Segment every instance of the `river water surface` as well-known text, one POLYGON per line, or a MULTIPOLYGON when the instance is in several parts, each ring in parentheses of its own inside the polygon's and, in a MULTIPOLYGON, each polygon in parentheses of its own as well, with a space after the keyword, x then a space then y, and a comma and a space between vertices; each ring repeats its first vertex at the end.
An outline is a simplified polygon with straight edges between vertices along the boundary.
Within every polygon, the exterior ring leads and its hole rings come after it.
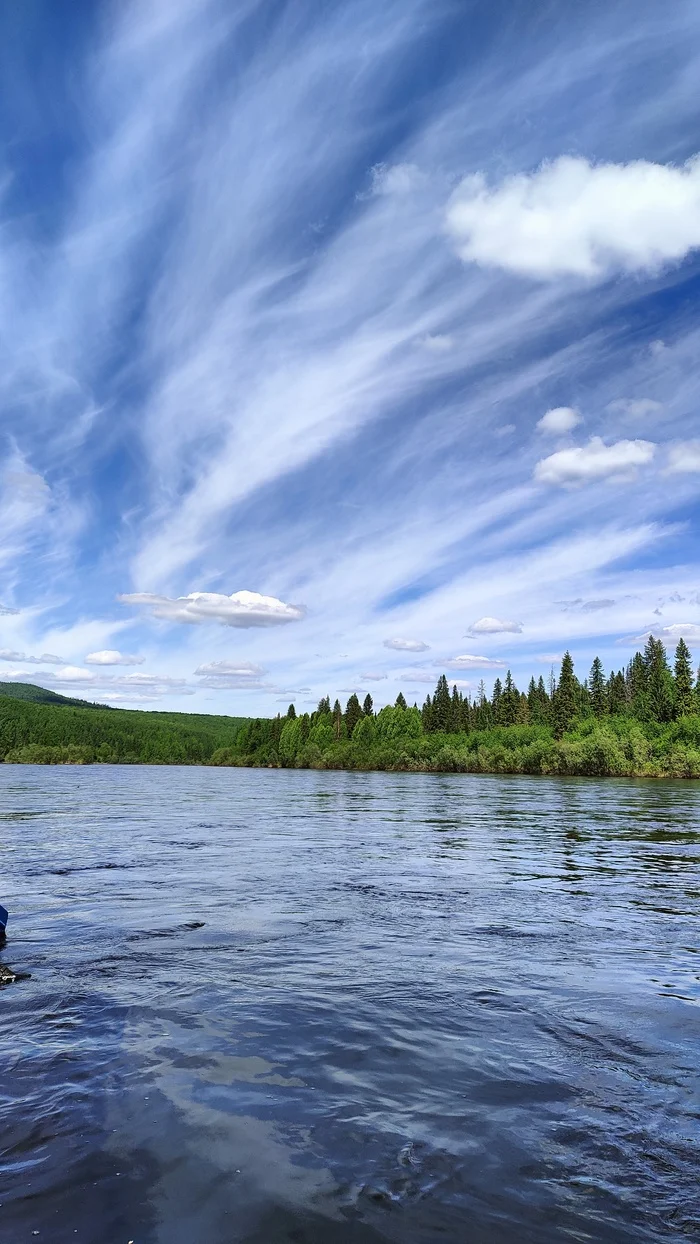
POLYGON ((567 1241, 658 1242, 700 1240, 700 935, 700 786, 682 783, 437 775, 128 767, 2 767, 0 771, 1 897, 12 913, 1 961, 32 976, 0 990, 0 1240, 133 1244, 376 1244, 380 1241, 533 1244, 567 1241))

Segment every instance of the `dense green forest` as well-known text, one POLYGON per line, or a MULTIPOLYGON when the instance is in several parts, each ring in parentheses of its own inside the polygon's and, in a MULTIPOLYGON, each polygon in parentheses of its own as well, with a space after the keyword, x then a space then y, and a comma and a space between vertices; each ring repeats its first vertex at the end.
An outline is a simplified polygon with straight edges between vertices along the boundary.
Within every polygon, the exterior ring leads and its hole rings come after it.
POLYGON ((291 704, 285 717, 255 719, 100 708, 72 703, 48 704, 0 696, 0 757, 9 763, 132 763, 589 775, 700 777, 700 681, 694 677, 691 654, 681 639, 671 667, 663 644, 652 636, 624 669, 606 675, 597 657, 583 682, 577 678, 571 657, 566 652, 558 677, 531 679, 527 691, 518 690, 509 670, 487 697, 483 682, 475 698, 464 695, 442 675, 421 708, 408 705, 403 695, 376 713, 369 694, 362 703, 352 694, 344 708, 323 698, 314 712, 299 717, 291 704))
POLYGON ((0 696, 0 758, 8 762, 33 763, 94 763, 208 764, 218 749, 232 747, 245 718, 104 708, 100 706, 85 706, 69 702, 54 704, 0 696))
POLYGON ((213 754, 213 764, 277 765, 307 767, 547 774, 700 777, 700 687, 693 675, 691 655, 683 639, 679 641, 672 669, 662 642, 650 636, 643 653, 637 653, 625 669, 605 675, 601 661, 596 658, 585 681, 578 681, 570 654, 566 653, 557 679, 532 678, 526 693, 517 689, 509 670, 503 682, 497 677, 492 696, 487 697, 483 683, 474 699, 450 688, 444 674, 421 708, 408 706, 402 693, 394 705, 374 713, 370 695, 361 706, 356 695, 351 696, 344 711, 338 701, 322 700, 314 713, 298 717, 291 705, 285 718, 254 720, 242 728, 233 747, 213 754))
POLYGON ((37 703, 48 704, 58 704, 78 706, 93 709, 107 707, 88 701, 67 697, 48 689, 31 684, 18 682, 16 683, 0 682, 0 696, 37 703))

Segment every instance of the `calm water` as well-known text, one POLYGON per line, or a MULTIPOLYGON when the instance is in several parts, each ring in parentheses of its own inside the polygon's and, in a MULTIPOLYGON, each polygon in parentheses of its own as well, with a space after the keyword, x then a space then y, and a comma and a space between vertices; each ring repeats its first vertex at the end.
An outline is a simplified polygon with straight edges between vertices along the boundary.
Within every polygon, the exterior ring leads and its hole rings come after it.
POLYGON ((452 1242, 471 1244, 546 1244, 550 1241, 683 1241, 700 1239, 700 1007, 700 786, 687 783, 149 768, 55 768, 0 766, 1 896, 13 912, 1 960, 32 976, 0 991, 0 1238, 4 1244, 33 1240, 149 1244, 452 1242))

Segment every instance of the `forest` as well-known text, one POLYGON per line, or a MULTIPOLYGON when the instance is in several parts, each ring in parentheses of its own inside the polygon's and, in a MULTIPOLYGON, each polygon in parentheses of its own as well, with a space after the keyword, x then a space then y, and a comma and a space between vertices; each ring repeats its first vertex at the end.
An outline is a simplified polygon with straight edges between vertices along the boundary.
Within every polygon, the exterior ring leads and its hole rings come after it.
POLYGON ((482 682, 475 696, 465 695, 442 674, 421 707, 408 704, 403 694, 376 713, 371 697, 350 696, 345 707, 324 697, 313 712, 299 715, 291 704, 285 716, 258 719, 104 708, 73 703, 47 703, 0 696, 0 758, 7 763, 83 763, 179 764, 381 770, 700 778, 700 679, 694 676, 691 652, 681 638, 671 665, 662 642, 650 635, 643 652, 637 652, 624 669, 606 674, 598 657, 583 680, 578 679, 570 653, 565 654, 557 676, 531 678, 526 692, 518 689, 509 671, 496 681, 489 697, 482 682))
POLYGON ((285 718, 253 720, 242 727, 233 746, 214 753, 211 763, 219 764, 403 770, 613 776, 700 777, 700 684, 693 672, 691 653, 681 638, 671 667, 663 643, 650 635, 643 652, 637 652, 626 668, 606 675, 598 657, 582 682, 577 678, 570 653, 564 655, 558 677, 531 679, 527 691, 518 690, 509 670, 502 681, 498 677, 489 698, 482 683, 474 698, 450 687, 445 675, 440 675, 433 695, 428 695, 421 708, 409 706, 400 692, 395 704, 375 712, 369 694, 361 705, 356 695, 351 695, 343 711, 338 700, 322 699, 313 713, 298 716, 291 704, 285 718))
POLYGON ((232 746, 245 719, 210 715, 116 709, 93 705, 83 705, 69 700, 59 703, 5 695, 0 690, 0 759, 8 763, 73 764, 108 763, 131 764, 208 764, 216 752, 232 746))

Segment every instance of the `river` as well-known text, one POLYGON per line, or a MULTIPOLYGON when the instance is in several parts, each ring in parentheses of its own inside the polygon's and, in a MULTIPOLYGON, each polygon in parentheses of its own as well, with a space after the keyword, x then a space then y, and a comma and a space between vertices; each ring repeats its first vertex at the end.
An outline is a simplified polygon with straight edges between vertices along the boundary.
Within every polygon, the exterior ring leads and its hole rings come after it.
POLYGON ((0 771, 1 897, 12 913, 1 961, 32 976, 0 990, 0 1240, 93 1244, 376 1244, 380 1241, 476 1244, 686 1241, 700 1238, 700 1008, 700 787, 693 783, 443 775, 134 767, 2 767, 0 771))

